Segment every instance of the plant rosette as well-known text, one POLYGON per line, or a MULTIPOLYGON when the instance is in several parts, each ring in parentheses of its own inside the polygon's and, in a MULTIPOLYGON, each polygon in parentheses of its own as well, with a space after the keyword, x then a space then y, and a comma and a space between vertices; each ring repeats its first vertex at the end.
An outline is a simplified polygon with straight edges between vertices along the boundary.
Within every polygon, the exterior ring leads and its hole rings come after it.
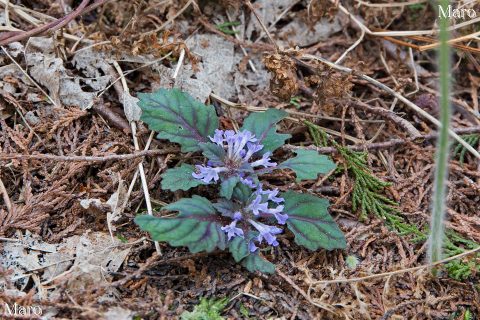
POLYGON ((295 172, 297 180, 316 179, 319 174, 324 174, 336 168, 335 164, 327 157, 312 150, 296 150, 296 156, 280 163, 273 162, 271 158, 274 151, 283 145, 290 135, 277 133, 277 123, 287 115, 283 110, 271 109, 261 113, 252 113, 244 120, 243 127, 237 132, 230 130, 220 130, 218 118, 213 107, 202 104, 178 89, 160 89, 155 93, 139 93, 139 105, 142 110, 142 120, 152 129, 159 132, 157 138, 180 144, 182 152, 201 152, 205 159, 201 163, 181 165, 167 170, 162 176, 161 186, 163 190, 187 190, 203 185, 210 186, 218 197, 211 199, 195 195, 165 206, 163 210, 179 212, 174 218, 163 218, 146 215, 137 216, 135 220, 142 230, 149 232, 153 240, 167 242, 172 246, 187 246, 191 252, 211 252, 216 249, 229 250, 235 260, 251 271, 273 273, 276 267, 260 255, 264 249, 280 245, 277 237, 286 227, 294 234, 296 243, 312 250, 323 248, 329 250, 346 248, 346 241, 344 235, 328 212, 329 201, 312 195, 289 191, 281 194, 278 189, 268 190, 262 184, 262 175, 278 170, 290 169, 295 172))

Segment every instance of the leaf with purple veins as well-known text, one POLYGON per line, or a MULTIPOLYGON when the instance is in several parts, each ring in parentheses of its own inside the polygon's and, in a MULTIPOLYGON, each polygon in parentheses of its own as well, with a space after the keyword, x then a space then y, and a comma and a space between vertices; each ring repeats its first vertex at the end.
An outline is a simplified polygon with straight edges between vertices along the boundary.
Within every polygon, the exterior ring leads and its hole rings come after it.
POLYGON ((226 246, 226 237, 225 232, 221 229, 224 223, 224 219, 216 213, 215 209, 211 203, 205 198, 197 196, 190 198, 185 198, 164 207, 164 210, 179 211, 179 214, 173 218, 160 218, 148 215, 143 215, 135 217, 135 222, 139 225, 141 229, 150 233, 153 240, 158 241, 165 241, 174 246, 187 246, 191 252, 197 252, 204 251, 211 252, 216 248, 223 250, 226 246))
POLYGON ((213 135, 218 126, 218 119, 214 107, 204 105, 186 93, 174 88, 175 89, 161 89, 152 93, 139 93, 138 96, 140 100, 138 104, 142 111, 141 120, 148 124, 149 128, 159 132, 157 138, 162 139, 166 139, 180 144, 183 152, 200 151, 199 142, 209 142, 209 136, 213 135))
POLYGON ((320 248, 324 248, 328 250, 339 249, 344 249, 346 246, 346 240, 343 233, 328 212, 329 201, 307 194, 301 194, 290 191, 281 195, 285 200, 283 213, 288 214, 287 224, 288 228, 294 233, 296 243, 305 247, 311 250, 316 250, 320 248))

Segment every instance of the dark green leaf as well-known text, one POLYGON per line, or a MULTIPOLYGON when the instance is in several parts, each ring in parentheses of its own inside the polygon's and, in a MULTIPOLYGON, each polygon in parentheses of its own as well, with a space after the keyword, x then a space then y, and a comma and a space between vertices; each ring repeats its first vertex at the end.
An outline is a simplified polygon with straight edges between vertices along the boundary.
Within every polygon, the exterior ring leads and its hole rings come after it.
POLYGON ((252 191, 249 187, 242 183, 238 183, 235 187, 233 191, 233 198, 236 200, 241 202, 245 204, 249 199, 252 193, 252 191))
POLYGON ((218 128, 218 118, 213 107, 205 105, 197 101, 188 94, 176 89, 161 89, 153 93, 139 93, 138 96, 140 100, 138 104, 142 110, 141 120, 148 124, 150 129, 160 132, 156 138, 165 139, 181 144, 183 152, 200 151, 199 142, 209 142, 207 137, 214 134, 214 130, 218 128))
POLYGON ((229 244, 229 250, 234 258, 236 262, 238 262, 250 254, 247 241, 243 238, 237 236, 233 238, 229 244))
POLYGON ((216 162, 223 161, 226 153, 225 152, 224 148, 216 144, 212 143, 200 143, 199 146, 201 148, 203 155, 212 161, 218 161, 216 162))
POLYGON ((285 118, 287 114, 285 111, 276 109, 270 109, 264 112, 252 113, 244 120, 242 129, 246 129, 255 134, 256 138, 259 139, 259 143, 264 145, 263 149, 258 152, 260 155, 268 151, 272 152, 285 143, 285 140, 292 136, 288 134, 280 134, 276 133, 276 123, 285 118))
POLYGON ((220 189, 220 196, 229 199, 231 198, 235 187, 240 181, 239 177, 237 176, 232 176, 223 181, 222 181, 220 189))
POLYGON ((166 170, 162 176, 162 180, 161 185, 163 190, 168 190, 172 191, 181 190, 188 190, 193 187, 204 184, 201 180, 193 178, 192 174, 194 171, 194 166, 187 164, 183 164, 179 167, 177 167, 166 170))
POLYGON ((226 246, 226 242, 225 233, 221 230, 222 224, 221 218, 216 212, 211 203, 205 198, 197 196, 190 198, 184 198, 179 201, 164 207, 166 210, 179 211, 179 215, 174 218, 160 218, 147 215, 137 216, 134 221, 139 225, 141 229, 150 233, 153 240, 158 241, 166 241, 173 246, 188 246, 191 252, 197 252, 204 251, 211 252, 217 247, 223 250, 226 246))
POLYGON ((217 211, 227 216, 234 212, 238 211, 240 209, 240 205, 229 200, 225 199, 219 199, 218 202, 213 204, 213 205, 217 211))
POLYGON ((242 265, 247 268, 250 272, 261 271, 259 272, 273 274, 275 271, 275 265, 264 259, 259 255, 258 250, 257 252, 249 254, 247 257, 242 260, 242 265))
POLYGON ((287 225, 290 230, 294 233, 296 243, 305 247, 311 250, 316 250, 320 248, 324 248, 329 250, 338 249, 344 249, 346 246, 346 241, 344 235, 328 212, 328 208, 329 204, 327 200, 310 195, 297 193, 290 191, 282 195, 285 200, 285 204, 284 213, 288 214, 287 225))
POLYGON ((254 237, 258 236, 258 232, 249 231, 248 233, 247 231, 245 238, 239 237, 235 237, 230 241, 229 246, 229 250, 234 258, 236 262, 238 262, 250 254, 249 247, 249 243, 254 237))
POLYGON ((293 158, 287 160, 279 165, 278 168, 288 168, 295 171, 297 177, 297 181, 308 179, 316 179, 318 174, 320 173, 324 174, 336 168, 336 166, 327 156, 318 154, 318 152, 313 150, 303 150, 299 149, 295 151, 297 155, 293 158))

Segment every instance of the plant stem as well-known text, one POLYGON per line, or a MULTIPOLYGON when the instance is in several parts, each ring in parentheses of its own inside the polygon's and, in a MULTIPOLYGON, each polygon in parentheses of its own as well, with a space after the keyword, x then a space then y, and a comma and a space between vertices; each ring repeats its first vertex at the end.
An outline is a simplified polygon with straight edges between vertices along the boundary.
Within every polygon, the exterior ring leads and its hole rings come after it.
MULTIPOLYGON (((441 125, 437 145, 435 175, 431 220, 431 230, 429 240, 429 254, 430 264, 442 259, 442 253, 444 233, 444 226, 443 222, 446 209, 446 186, 448 178, 449 143, 448 131, 450 122, 451 110, 449 99, 450 91, 450 50, 448 42, 449 36, 447 28, 449 24, 448 18, 439 14, 439 20, 440 32, 439 36, 440 44, 438 60, 440 75, 440 109, 441 107, 440 117, 441 125)), ((439 13, 441 5, 445 13, 448 8, 449 0, 441 0, 439 3, 439 13)))

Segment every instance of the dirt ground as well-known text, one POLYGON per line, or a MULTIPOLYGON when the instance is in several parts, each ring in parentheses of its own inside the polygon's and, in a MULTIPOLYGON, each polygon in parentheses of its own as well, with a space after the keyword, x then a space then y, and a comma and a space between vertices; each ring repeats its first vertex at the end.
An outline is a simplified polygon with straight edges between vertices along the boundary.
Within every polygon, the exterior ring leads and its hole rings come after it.
MULTIPOLYGON (((426 242, 433 182, 436 127, 422 112, 438 118, 438 74, 436 66, 436 11, 432 3, 413 0, 406 5, 395 1, 261 0, 254 1, 160 0, 108 1, 50 0, 0 0, 0 276, 0 312, 3 305, 40 306, 45 319, 175 319, 198 304, 201 298, 230 300, 221 314, 226 319, 477 319, 480 313, 479 256, 470 253, 438 266, 436 278, 427 268, 426 242), (278 267, 274 275, 251 273, 235 262, 227 252, 195 253, 160 242, 161 257, 147 234, 140 231, 132 219, 147 208, 138 168, 142 163, 154 213, 164 205, 193 194, 160 190, 161 174, 181 161, 192 161, 199 154, 181 154, 178 145, 157 139, 140 120, 133 123, 137 93, 177 87, 203 102, 214 105, 224 128, 236 128, 249 113, 276 107, 290 113, 279 125, 279 132, 292 134, 288 144, 273 155, 276 160, 286 159, 297 146, 313 149, 332 157, 339 169, 326 177, 297 183, 292 171, 266 175, 266 185, 317 195, 330 200, 330 212, 347 236, 347 250, 312 252, 293 243, 293 235, 287 232, 279 237, 281 245, 263 255, 278 267), (305 120, 320 127, 339 145, 368 154, 362 172, 388 184, 378 187, 359 184, 359 175, 332 143, 319 146, 305 120), (381 208, 351 202, 355 186, 380 197, 381 208), (140 157, 135 151, 149 149, 140 157)), ((452 155, 449 168, 446 258, 465 253, 480 244, 480 161, 452 140, 452 155)), ((452 127, 479 151, 480 123, 478 90, 480 86, 480 22, 469 18, 455 20, 452 74, 452 127)), ((480 13, 479 2, 460 1, 460 5, 480 13)))

